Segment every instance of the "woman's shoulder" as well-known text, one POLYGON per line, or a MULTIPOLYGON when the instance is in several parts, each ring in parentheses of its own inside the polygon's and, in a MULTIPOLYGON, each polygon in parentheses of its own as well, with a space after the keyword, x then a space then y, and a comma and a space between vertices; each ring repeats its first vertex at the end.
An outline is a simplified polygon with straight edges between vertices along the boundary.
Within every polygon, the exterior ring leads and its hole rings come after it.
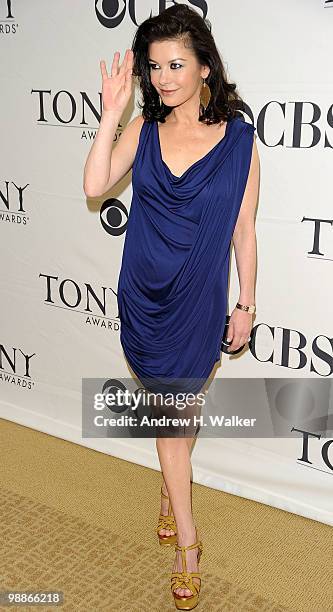
POLYGON ((233 119, 239 130, 243 131, 247 131, 251 133, 255 133, 256 128, 253 124, 245 119, 243 115, 236 115, 233 119))
POLYGON ((140 114, 132 118, 130 123, 134 125, 139 129, 140 129, 145 121, 145 120, 142 114, 140 114))

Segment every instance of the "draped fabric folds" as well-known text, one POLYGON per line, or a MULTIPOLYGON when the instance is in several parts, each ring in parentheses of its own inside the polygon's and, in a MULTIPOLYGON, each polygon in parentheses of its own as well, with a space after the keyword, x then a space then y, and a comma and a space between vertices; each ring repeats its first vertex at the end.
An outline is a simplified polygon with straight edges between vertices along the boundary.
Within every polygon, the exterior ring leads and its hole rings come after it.
POLYGON ((183 391, 197 393, 219 359, 227 309, 227 290, 231 241, 246 185, 250 166, 255 128, 238 116, 227 122, 224 137, 205 155, 191 166, 179 177, 173 174, 162 158, 159 136, 158 123, 143 121, 132 171, 133 192, 118 283, 117 298, 121 325, 120 340, 126 358, 133 371, 148 390, 158 391, 161 380, 172 383, 181 380, 183 391))

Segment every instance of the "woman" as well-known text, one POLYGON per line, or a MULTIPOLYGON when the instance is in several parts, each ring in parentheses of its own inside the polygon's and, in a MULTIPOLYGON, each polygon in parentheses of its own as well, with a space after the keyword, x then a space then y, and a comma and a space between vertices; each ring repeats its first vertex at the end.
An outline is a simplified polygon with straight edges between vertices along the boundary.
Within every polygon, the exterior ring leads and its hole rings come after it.
MULTIPOLYGON (((249 339, 254 308, 254 282, 256 261, 255 210, 259 185, 259 162, 253 126, 245 122, 236 109, 243 106, 234 84, 229 83, 207 21, 187 5, 175 5, 142 23, 137 30, 131 50, 127 49, 122 65, 118 66, 120 53, 114 54, 110 78, 107 73, 105 62, 101 60, 103 110, 99 129, 85 165, 84 189, 87 196, 99 196, 109 190, 132 168, 133 194, 118 285, 118 301, 121 324, 121 343, 130 368, 148 390, 160 390, 167 380, 175 390, 180 380, 182 390, 198 393, 219 359, 227 309, 227 290, 231 238, 234 244, 240 285, 239 303, 231 313, 229 324, 229 351, 237 350, 249 339), (113 151, 112 142, 122 115, 131 97, 133 74, 138 77, 143 98, 142 113, 128 124, 113 151)), ((202 549, 192 515, 190 455, 195 438, 194 434, 183 437, 157 437, 156 443, 163 476, 161 510, 157 531, 160 543, 175 544, 176 554, 171 576, 171 589, 177 609, 189 610, 197 605, 201 582, 198 564, 202 549)))

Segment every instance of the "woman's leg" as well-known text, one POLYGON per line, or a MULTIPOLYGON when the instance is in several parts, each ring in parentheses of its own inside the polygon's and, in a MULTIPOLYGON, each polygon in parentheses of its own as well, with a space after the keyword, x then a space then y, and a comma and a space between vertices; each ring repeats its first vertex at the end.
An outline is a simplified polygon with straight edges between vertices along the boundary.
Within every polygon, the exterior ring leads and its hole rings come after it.
MULTIPOLYGON (((161 514, 166 516, 168 512, 169 500, 165 498, 161 497, 161 514)), ((185 438, 187 442, 190 456, 192 452, 194 443, 196 439, 196 435, 195 437, 187 437, 185 438)), ((163 529, 159 530, 159 534, 169 536, 175 533, 173 530, 163 528, 163 529)), ((162 472, 162 490, 165 495, 168 495, 167 487, 162 472)), ((192 502, 191 505, 192 508, 192 502)))
MULTIPOLYGON (((185 440, 188 447, 189 459, 191 456, 192 450, 200 428, 199 424, 195 424, 194 417, 197 419, 196 423, 198 423, 198 419, 201 414, 201 407, 200 403, 192 401, 191 405, 186 403, 181 415, 179 415, 179 411, 174 412, 175 408, 168 407, 166 411, 166 416, 176 418, 176 420, 180 416, 185 419, 184 422, 188 419, 186 426, 182 425, 173 429, 174 433, 178 431, 178 439, 180 435, 185 440)), ((169 500, 165 498, 161 497, 161 514, 168 515, 169 500)), ((163 468, 162 466, 162 473, 163 477, 162 488, 163 493, 169 496, 167 484, 164 477, 163 468)), ((162 528, 159 532, 162 535, 170 536, 174 534, 174 530, 162 528)), ((167 431, 162 427, 157 429, 157 434, 161 431, 161 437, 167 437, 167 431)), ((192 509, 192 500, 190 496, 191 509, 192 509)), ((190 475, 190 482, 192 479, 192 472, 190 475)), ((170 513, 174 514, 173 509, 170 513)), ((190 488, 190 494, 191 496, 191 486, 190 488)), ((162 412, 158 414, 161 416, 162 412)), ((158 411, 160 410, 160 405, 158 411)))
MULTIPOLYGON (((191 485, 190 481, 191 473, 191 467, 189 445, 187 438, 169 438, 159 437, 155 439, 161 466, 171 503, 177 526, 177 541, 180 546, 193 544, 196 540, 196 534, 191 505, 191 485)), ((192 572, 198 572, 197 557, 197 549, 196 548, 186 552, 187 571, 192 572)), ((176 551, 176 556, 173 571, 182 571, 181 551, 176 551)), ((179 588, 175 591, 180 595, 187 596, 191 596, 192 592, 189 589, 179 588)))

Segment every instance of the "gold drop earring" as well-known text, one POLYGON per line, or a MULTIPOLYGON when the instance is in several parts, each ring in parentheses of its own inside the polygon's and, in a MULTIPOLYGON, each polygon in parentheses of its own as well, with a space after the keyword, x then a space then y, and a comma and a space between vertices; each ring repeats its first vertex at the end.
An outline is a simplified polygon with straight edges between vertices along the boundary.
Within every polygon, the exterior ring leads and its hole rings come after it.
POLYGON ((205 78, 203 78, 203 81, 202 86, 200 92, 200 103, 203 107, 205 111, 207 111, 206 110, 211 98, 211 91, 208 84, 205 82, 205 78))

